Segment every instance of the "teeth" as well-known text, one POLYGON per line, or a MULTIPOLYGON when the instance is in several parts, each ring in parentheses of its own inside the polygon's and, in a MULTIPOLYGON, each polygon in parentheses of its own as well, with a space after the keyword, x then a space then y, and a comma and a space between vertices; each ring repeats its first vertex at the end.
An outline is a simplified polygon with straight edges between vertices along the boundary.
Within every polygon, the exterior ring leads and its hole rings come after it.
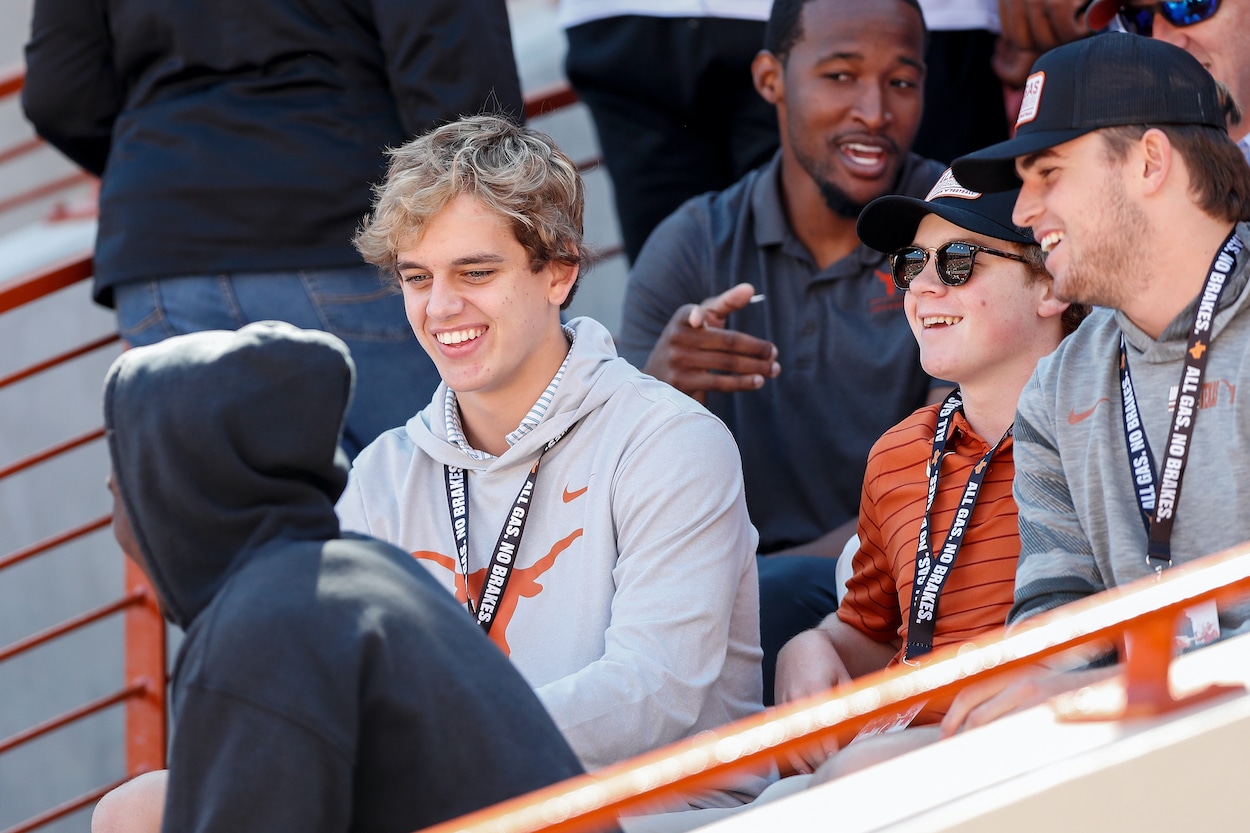
POLYGON ((921 318, 921 322, 923 327, 927 328, 940 325, 953 325, 959 323, 963 318, 955 316, 926 316, 921 318))
POLYGON ((862 164, 874 164, 879 161, 884 154, 884 150, 878 146, 856 143, 848 143, 842 146, 844 151, 852 160, 862 164))
POLYGON ((485 328, 472 328, 472 329, 444 332, 437 333, 435 337, 438 342, 445 345, 458 344, 474 339, 480 336, 485 332, 485 328))
POLYGON ((1057 244, 1063 240, 1064 236, 1062 232, 1058 231, 1046 233, 1039 242, 1040 247, 1044 253, 1048 254, 1057 244))

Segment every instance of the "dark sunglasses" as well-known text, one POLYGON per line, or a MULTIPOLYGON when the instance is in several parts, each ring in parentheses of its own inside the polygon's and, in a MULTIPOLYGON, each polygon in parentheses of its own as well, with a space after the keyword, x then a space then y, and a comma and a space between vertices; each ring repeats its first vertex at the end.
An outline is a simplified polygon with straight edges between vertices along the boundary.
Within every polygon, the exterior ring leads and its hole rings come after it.
POLYGON ((1016 254, 997 250, 963 241, 951 241, 933 249, 916 246, 902 248, 890 256, 891 273, 895 286, 902 291, 907 291, 912 281, 923 270, 932 251, 936 256, 936 272, 942 283, 951 287, 960 286, 968 282, 972 274, 976 255, 980 252, 1027 263, 1027 258, 1016 254))
POLYGON ((1152 36, 1154 14, 1159 14, 1173 27, 1185 27, 1205 21, 1213 17, 1220 7, 1220 0, 1180 0, 1176 2, 1159 2, 1142 6, 1122 6, 1117 15, 1123 27, 1130 33, 1148 37, 1152 36))

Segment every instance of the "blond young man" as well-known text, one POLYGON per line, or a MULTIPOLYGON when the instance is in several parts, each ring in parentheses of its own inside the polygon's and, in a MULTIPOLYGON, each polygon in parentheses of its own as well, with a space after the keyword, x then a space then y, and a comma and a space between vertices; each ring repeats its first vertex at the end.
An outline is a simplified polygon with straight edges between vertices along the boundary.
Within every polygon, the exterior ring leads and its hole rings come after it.
MULTIPOLYGON (((394 151, 387 179, 357 243, 365 258, 394 272, 402 290, 410 324, 444 380, 427 408, 362 451, 338 509, 344 528, 373 534, 410 552, 457 597, 526 677, 586 767, 602 766, 755 712, 762 706, 754 529, 747 518, 738 450, 725 426, 689 398, 618 359, 607 329, 587 317, 560 324, 586 260, 582 236, 583 187, 574 166, 548 137, 497 118, 477 117, 447 125, 394 151)), ((728 793, 692 799, 697 803, 739 803, 760 786, 754 781, 728 793)))

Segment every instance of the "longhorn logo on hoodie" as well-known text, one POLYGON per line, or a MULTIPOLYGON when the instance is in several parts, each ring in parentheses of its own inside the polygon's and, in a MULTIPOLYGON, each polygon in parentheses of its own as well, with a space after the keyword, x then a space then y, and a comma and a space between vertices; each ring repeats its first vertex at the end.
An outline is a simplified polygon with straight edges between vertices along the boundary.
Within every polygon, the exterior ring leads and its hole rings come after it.
MULTIPOLYGON (((556 542, 547 554, 532 565, 526 568, 514 567, 505 592, 500 601, 489 637, 503 652, 506 656, 510 656, 510 647, 507 641, 507 630, 518 604, 519 598, 534 598, 545 589, 538 579, 553 566, 558 556, 583 534, 584 528, 579 528, 566 537, 556 542)), ((452 572, 455 582, 455 595, 460 604, 465 604, 471 591, 475 599, 479 598, 490 567, 475 570, 469 577, 469 586, 466 591, 465 579, 458 568, 456 560, 449 556, 433 551, 418 550, 412 553, 414 558, 434 563, 452 572)))

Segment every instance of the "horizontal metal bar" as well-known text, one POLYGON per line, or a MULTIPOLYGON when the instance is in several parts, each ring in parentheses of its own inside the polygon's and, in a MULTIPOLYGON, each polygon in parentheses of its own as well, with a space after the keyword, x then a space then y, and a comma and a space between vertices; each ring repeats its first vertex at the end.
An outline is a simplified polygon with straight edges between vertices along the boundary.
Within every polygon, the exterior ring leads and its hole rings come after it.
POLYGON ((0 572, 30 558, 111 525, 112 515, 106 515, 36 543, 28 547, 13 553, 0 561, 0 572))
POLYGON ((95 179, 92 175, 84 171, 78 171, 15 195, 0 202, 0 214, 51 195, 74 186, 95 179))
POLYGON ((80 254, 28 275, 19 277, 0 284, 0 313, 4 313, 31 302, 47 296, 59 290, 93 277, 93 260, 90 254, 84 255, 80 254))
POLYGON ((68 362, 81 356, 121 340, 120 334, 112 333, 82 345, 0 378, 0 389, 68 362))
POLYGON ((56 457, 101 438, 105 435, 105 431, 102 427, 47 448, 35 454, 0 469, 0 480, 30 468, 49 459, 56 457))
POLYGON ((578 101, 578 97, 570 85, 566 83, 560 83, 545 88, 526 98, 525 103, 526 118, 529 119, 549 114, 554 111, 572 105, 578 101))
POLYGON ((0 663, 40 646, 61 636, 83 628, 98 621, 137 605, 143 604, 147 598, 147 592, 135 591, 116 601, 79 615, 12 644, 0 650, 0 663))
POLYGON ((91 791, 54 807, 26 821, 7 829, 2 833, 28 833, 66 816, 96 802, 106 794, 126 782, 130 778, 124 778, 91 791))
POLYGON ((0 165, 11 160, 35 151, 44 146, 44 141, 38 137, 34 137, 11 147, 8 150, 0 151, 0 165))
POLYGON ((113 694, 98 699, 14 735, 0 742, 0 755, 65 726, 130 699, 145 695, 149 687, 148 682, 137 682, 113 694))
POLYGON ((16 67, 10 67, 4 70, 0 70, 0 98, 18 93, 24 85, 24 67, 20 65, 16 67))

